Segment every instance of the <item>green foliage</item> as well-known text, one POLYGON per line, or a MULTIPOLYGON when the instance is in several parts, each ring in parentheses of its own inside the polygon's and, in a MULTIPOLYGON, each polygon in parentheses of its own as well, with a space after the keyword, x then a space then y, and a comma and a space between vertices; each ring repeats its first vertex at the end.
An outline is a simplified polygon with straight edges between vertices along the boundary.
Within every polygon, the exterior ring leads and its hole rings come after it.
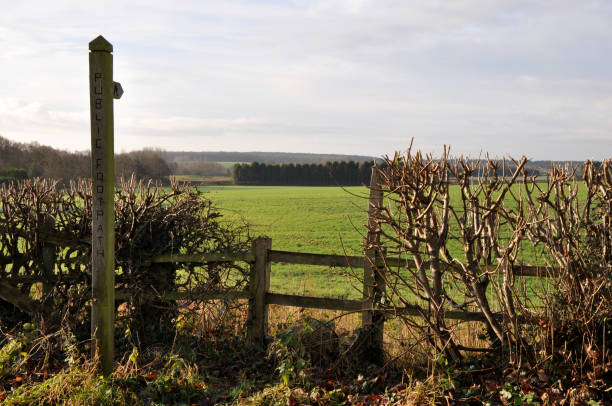
POLYGON ((95 373, 90 369, 84 369, 80 366, 75 366, 57 374, 42 382, 23 386, 18 388, 5 399, 3 405, 50 405, 54 404, 75 405, 117 405, 126 404, 125 399, 118 387, 113 385, 111 380, 95 373))
POLYGON ((305 317, 296 325, 278 332, 273 343, 269 346, 268 355, 277 365, 277 370, 283 382, 287 385, 297 383, 308 388, 310 384, 309 376, 305 372, 312 367, 327 368, 339 359, 339 339, 335 333, 333 323, 321 321, 310 317, 305 317))
POLYGON ((23 344, 20 338, 13 338, 0 348, 0 378, 14 372, 22 363, 18 361, 18 357, 24 359, 27 354, 21 351, 23 344))
MULTIPOLYGON (((0 399, 3 405, 117 405, 194 403, 209 396, 209 388, 205 382, 206 376, 200 373, 196 363, 186 358, 184 353, 170 350, 154 355, 143 356, 136 347, 122 359, 126 360, 116 365, 115 372, 108 378, 101 376, 96 367, 96 360, 90 358, 83 353, 83 343, 74 343, 74 337, 69 331, 64 329, 47 336, 41 336, 39 330, 29 327, 13 331, 0 350, 1 363, 0 386, 0 399)), ((224 359, 232 359, 228 351, 224 359)))
POLYGON ((307 377, 305 370, 310 367, 310 362, 308 359, 305 347, 302 344, 303 335, 312 335, 312 328, 307 323, 303 327, 299 326, 281 331, 277 335, 274 342, 269 349, 269 354, 277 363, 277 370, 283 383, 288 386, 296 382, 302 383, 306 383, 307 377))
POLYGON ((536 405, 540 405, 541 403, 536 395, 532 393, 523 394, 520 388, 510 383, 506 383, 505 387, 499 390, 498 395, 499 398, 504 404, 518 406, 536 405))

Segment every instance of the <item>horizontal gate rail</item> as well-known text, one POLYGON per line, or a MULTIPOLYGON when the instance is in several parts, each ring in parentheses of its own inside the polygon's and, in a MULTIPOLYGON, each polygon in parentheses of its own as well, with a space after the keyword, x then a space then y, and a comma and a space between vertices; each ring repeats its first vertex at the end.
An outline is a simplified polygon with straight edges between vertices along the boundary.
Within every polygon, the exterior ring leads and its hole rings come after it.
POLYGON ((313 297, 272 293, 266 293, 266 302, 270 304, 308 308, 348 311, 360 311, 364 309, 364 302, 361 300, 351 300, 317 297, 313 297))

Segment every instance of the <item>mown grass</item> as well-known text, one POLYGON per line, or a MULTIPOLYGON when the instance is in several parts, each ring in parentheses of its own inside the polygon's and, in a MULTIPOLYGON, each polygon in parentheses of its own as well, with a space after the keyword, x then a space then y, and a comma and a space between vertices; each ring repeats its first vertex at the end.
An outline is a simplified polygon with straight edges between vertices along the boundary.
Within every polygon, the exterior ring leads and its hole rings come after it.
MULTIPOLYGON (((272 249, 302 252, 360 255, 367 216, 367 208, 369 191, 363 187, 352 187, 344 189, 336 187, 209 186, 202 188, 229 221, 249 223, 253 235, 264 235, 272 237, 272 249)), ((297 294, 357 298, 360 293, 354 286, 355 280, 349 276, 347 270, 313 266, 272 264, 271 290, 276 292, 297 294)))
POLYGON ((208 186, 201 188, 228 219, 249 222, 254 233, 260 233, 270 236, 273 240, 273 249, 322 253, 342 253, 342 244, 356 253, 362 241, 363 226, 367 220, 368 190, 362 187, 351 187, 344 189, 336 187, 246 186, 208 186))
MULTIPOLYGON (((367 217, 369 190, 364 187, 307 187, 267 186, 206 186, 202 188, 228 221, 249 223, 252 235, 265 235, 271 237, 273 249, 302 252, 361 255, 367 217)), ((354 274, 361 276, 361 270, 333 269, 301 265, 272 264, 271 290, 275 292, 307 295, 349 298, 359 298, 361 292, 354 274)), ((526 264, 542 264, 542 253, 530 244, 523 244, 518 260, 526 264)), ((462 246, 460 240, 449 241, 450 252, 462 258, 462 246)), ((451 186, 451 203, 459 204, 461 198, 458 186, 451 186)), ((527 285, 537 285, 532 277, 527 285)))

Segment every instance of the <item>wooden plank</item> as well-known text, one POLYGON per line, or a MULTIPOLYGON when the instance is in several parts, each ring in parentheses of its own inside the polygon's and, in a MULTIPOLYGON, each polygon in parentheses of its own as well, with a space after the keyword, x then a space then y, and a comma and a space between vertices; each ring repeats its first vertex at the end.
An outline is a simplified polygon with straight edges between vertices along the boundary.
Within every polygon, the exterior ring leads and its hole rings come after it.
POLYGON ((272 250, 269 253, 271 262, 275 262, 293 264, 313 265, 328 266, 347 267, 362 268, 364 265, 364 257, 347 256, 326 254, 316 254, 295 252, 272 250))
POLYGON ((56 283, 65 282, 86 282, 91 277, 85 273, 78 274, 64 274, 60 276, 56 274, 45 277, 40 275, 22 276, 9 276, 0 279, 6 281, 13 284, 22 283, 42 283, 44 279, 44 281, 56 283))
MULTIPOLYGON (((327 254, 317 254, 298 252, 270 250, 270 258, 271 262, 308 265, 331 266, 342 267, 363 268, 367 260, 361 256, 350 256, 327 254)), ((388 266, 405 266, 406 262, 404 259, 396 258, 386 258, 386 262, 379 258, 377 261, 377 266, 383 266, 385 263, 388 266)))
MULTIPOLYGON (((485 317, 479 312, 472 312, 452 310, 448 310, 444 312, 444 318, 449 319, 468 321, 486 321, 485 317)), ((398 307, 386 310, 388 313, 395 314, 400 314, 412 316, 421 316, 426 311, 416 306, 410 306, 406 307, 398 307)))
MULTIPOLYGON (((248 299, 251 297, 250 293, 241 291, 237 292, 218 292, 200 293, 196 291, 176 291, 172 292, 167 292, 161 295, 161 299, 170 301, 181 300, 217 300, 226 299, 230 300, 241 299, 248 299)), ((116 300, 121 301, 128 300, 131 296, 127 290, 116 290, 116 300)))
MULTIPOLYGON (((550 268, 545 266, 523 265, 515 265, 512 267, 515 275, 520 276, 547 277, 558 275, 560 274, 559 270, 555 268, 550 268)), ((408 261, 404 258, 385 258, 386 265, 390 267, 404 267, 408 266, 412 270, 415 264, 412 261, 408 261)), ((496 269, 496 265, 481 265, 480 267, 483 272, 495 272, 496 269)), ((444 270, 460 269, 459 265, 455 264, 444 264, 443 262, 442 266, 444 270)), ((383 265, 382 260, 377 259, 377 265, 383 265)), ((426 260, 423 265, 427 268, 430 264, 426 260)))
POLYGON ((153 263, 199 263, 203 264, 213 262, 233 262, 238 261, 251 262, 255 262, 255 256, 253 252, 238 252, 236 253, 207 253, 187 255, 177 254, 166 254, 157 256, 150 261, 153 263))
POLYGON ((266 303, 271 304, 309 308, 348 311, 359 311, 363 309, 364 303, 360 300, 349 300, 329 298, 313 297, 272 293, 266 293, 266 303))
MULTIPOLYGON (((326 254, 317 254, 275 250, 271 250, 269 255, 271 262, 293 264, 327 266, 361 268, 369 261, 363 257, 326 254)), ((524 265, 516 265, 512 267, 516 276, 548 277, 559 273, 556 269, 542 266, 524 265)), ((388 257, 384 259, 376 258, 376 266, 401 267, 408 267, 412 268, 414 265, 412 261, 408 261, 404 258, 388 257)), ((495 271, 495 266, 486 266, 482 265, 482 271, 495 271)), ((457 265, 446 264, 444 269, 459 269, 457 265)), ((427 266, 426 262, 423 266, 427 266)))
POLYGON ((19 309, 25 312, 30 314, 34 313, 39 310, 37 304, 28 295, 23 293, 17 288, 13 286, 6 281, 0 281, 0 299, 4 300, 12 304, 19 309))
POLYGON ((518 276, 528 276, 544 278, 551 277, 556 277, 561 275, 561 271, 556 268, 549 268, 540 266, 524 265, 512 266, 514 274, 518 276))
MULTIPOLYGON (((268 304, 330 310, 345 311, 349 312, 363 310, 366 302, 362 300, 351 300, 293 295, 273 293, 269 293, 265 295, 268 304)), ((467 321, 485 321, 485 317, 480 312, 472 312, 452 310, 448 310, 444 312, 445 318, 449 319, 467 321)), ((387 308, 379 310, 389 316, 395 314, 400 314, 412 316, 422 316, 423 309, 416 306, 404 307, 387 308)), ((524 317, 520 317, 518 322, 523 324, 527 323, 524 317)))
MULTIPOLYGON (((53 233, 48 232, 40 231, 38 237, 41 242, 47 243, 63 247, 67 247, 80 248, 87 247, 91 245, 91 238, 87 239, 79 240, 69 240, 61 236, 60 233, 53 232, 53 233)), ((33 233, 29 233, 22 230, 16 229, 10 229, 4 225, 0 224, 0 232, 4 233, 8 233, 10 230, 10 233, 26 239, 31 237, 33 233)))
MULTIPOLYGON (((449 319, 467 321, 480 321, 484 322, 486 319, 482 313, 478 312, 471 312, 455 310, 445 310, 444 313, 444 318, 449 319)), ((409 307, 399 307, 392 310, 391 313, 401 313, 409 315, 417 316, 421 316, 423 310, 416 306, 409 307)), ((522 316, 517 317, 519 324, 531 324, 526 318, 522 316)), ((494 315, 501 319, 501 315, 494 315)))

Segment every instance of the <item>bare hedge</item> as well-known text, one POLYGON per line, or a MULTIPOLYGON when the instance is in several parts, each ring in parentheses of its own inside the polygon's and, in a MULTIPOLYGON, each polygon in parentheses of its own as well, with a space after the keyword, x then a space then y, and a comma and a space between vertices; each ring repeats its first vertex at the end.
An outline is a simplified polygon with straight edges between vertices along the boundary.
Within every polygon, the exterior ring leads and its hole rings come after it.
POLYGON ((380 233, 382 238, 372 247, 382 258, 400 257, 405 260, 403 266, 385 266, 379 269, 380 277, 385 281, 386 290, 381 309, 402 319, 416 334, 415 340, 424 340, 453 361, 463 360, 464 350, 491 351, 501 347, 509 350, 517 362, 524 354, 533 361, 536 355, 534 336, 548 330, 530 328, 534 325, 554 326, 553 333, 578 336, 574 356, 579 357, 587 348, 606 347, 602 341, 612 313, 612 250, 611 229, 612 207, 612 163, 609 159, 601 164, 585 161, 583 174, 570 167, 555 167, 546 179, 531 178, 525 169, 526 159, 510 160, 451 158, 447 150, 437 159, 411 150, 385 158, 385 168, 379 169, 380 186, 386 197, 382 207, 374 211, 375 219, 370 231, 380 233), (478 312, 485 323, 489 346, 473 348, 459 344, 456 333, 456 324, 445 318, 445 312, 454 308, 478 312), (526 265, 540 265, 547 282, 530 282, 516 275, 516 270, 526 265), (398 306, 416 306, 423 309, 421 318, 396 314, 398 306), (524 250, 530 250, 539 263, 524 263, 524 250))
MULTIPOLYGON (((252 241, 244 229, 227 224, 209 200, 195 188, 173 184, 166 189, 131 179, 117 185, 115 196, 116 286, 128 296, 127 302, 120 314, 131 322, 151 331, 147 334, 161 331, 159 327, 168 327, 182 306, 204 306, 204 300, 198 305, 198 297, 212 291, 241 291, 246 289, 248 265, 239 263, 183 264, 157 264, 151 262, 154 257, 164 254, 225 253, 250 250, 252 241), (160 297, 168 291, 188 291, 194 294, 189 304, 181 302, 161 302, 160 297)), ((16 309, 29 314, 46 314, 46 320, 67 320, 86 329, 89 323, 87 302, 91 295, 91 183, 85 181, 71 182, 67 188, 46 180, 35 179, 4 184, 0 190, 0 307, 5 315, 16 313, 16 309)))

